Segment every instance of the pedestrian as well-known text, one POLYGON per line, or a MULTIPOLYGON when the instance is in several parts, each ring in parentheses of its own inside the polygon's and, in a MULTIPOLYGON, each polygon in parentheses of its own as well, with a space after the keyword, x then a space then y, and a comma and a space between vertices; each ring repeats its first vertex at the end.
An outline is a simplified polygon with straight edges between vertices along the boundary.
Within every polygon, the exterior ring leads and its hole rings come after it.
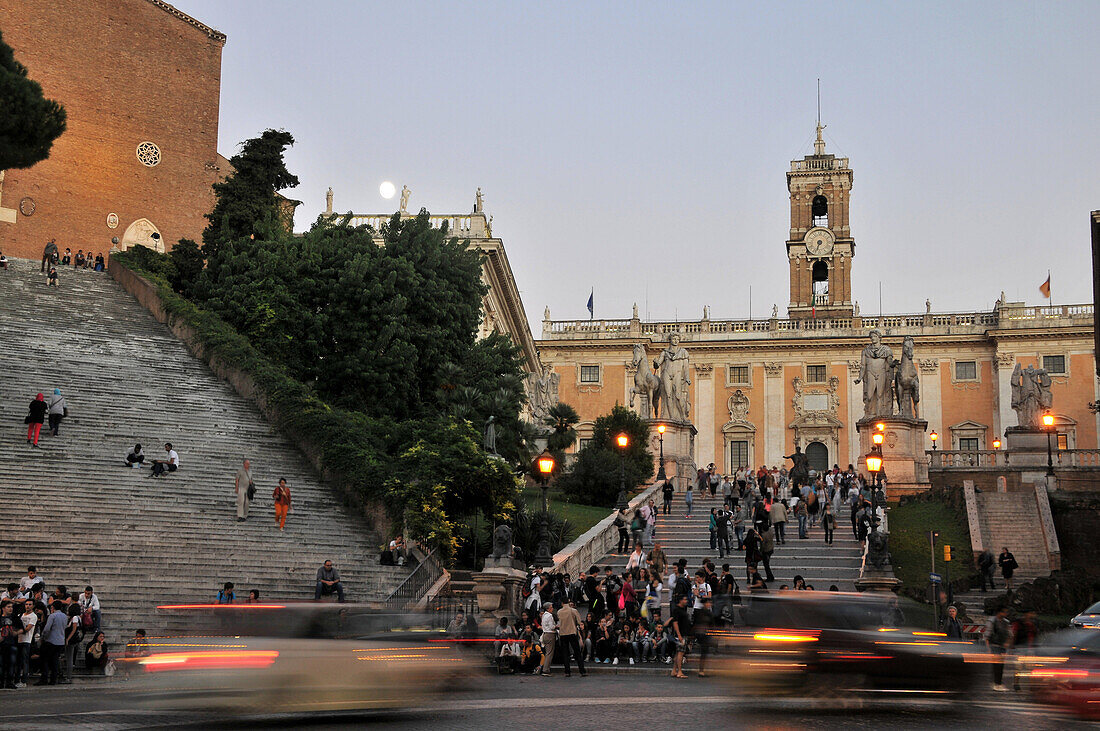
POLYGON ((694 611, 692 616, 693 632, 696 646, 699 651, 699 677, 706 677, 706 662, 709 654, 710 640, 709 630, 713 622, 712 597, 707 595, 702 601, 702 605, 694 611))
POLYGON ((564 664, 564 674, 567 678, 571 675, 570 668, 570 662, 571 656, 575 657, 580 675, 584 678, 587 674, 584 667, 584 652, 581 647, 579 639, 579 629, 582 623, 574 602, 570 601, 558 610, 558 640, 561 645, 564 664))
POLYGON ((251 473, 249 459, 245 458, 235 477, 235 488, 237 512, 237 522, 244 522, 247 518, 250 505, 255 494, 255 488, 251 473))
POLYGON ((724 504, 718 511, 715 519, 718 545, 719 557, 723 558, 730 553, 730 532, 731 516, 724 504))
POLYGON ((17 670, 17 636, 16 619, 13 615, 15 604, 13 600, 3 599, 0 603, 0 689, 14 689, 18 677, 17 670))
POLYGON ((60 671, 60 660, 66 644, 66 630, 68 622, 62 603, 54 601, 51 605, 49 615, 41 632, 40 662, 41 670, 40 681, 35 685, 56 685, 59 679, 60 671))
POLYGON ((291 494, 285 478, 280 478, 277 486, 273 492, 273 502, 275 510, 275 521, 278 526, 280 531, 284 530, 287 515, 291 507, 291 494))
POLYGON ((40 271, 40 274, 44 274, 47 270, 47 264, 52 268, 59 260, 58 246, 56 246, 55 239, 50 239, 44 247, 40 271))
POLYGON ((30 403, 28 415, 25 418, 25 423, 28 424, 27 438, 27 442, 33 446, 37 447, 42 425, 46 418, 48 407, 43 393, 38 393, 34 400, 30 403))
POLYGON ((34 610, 35 604, 33 599, 28 598, 23 604, 23 614, 19 617, 20 627, 18 635, 17 674, 16 687, 25 687, 29 681, 30 673, 30 661, 36 625, 38 624, 38 617, 34 610))
POLYGON ((666 480, 662 487, 663 505, 663 515, 670 515, 671 513, 674 490, 671 480, 666 480))
POLYGON ((806 501, 799 499, 795 506, 794 511, 795 516, 798 523, 798 531, 800 539, 808 539, 807 528, 808 513, 806 501))
POLYGON ((787 517, 786 501, 776 498, 769 509, 771 522, 775 531, 775 542, 781 545, 785 543, 785 537, 784 530, 787 517))
POLYGON ((833 542, 833 537, 836 526, 836 519, 832 503, 826 502, 825 509, 822 518, 822 524, 825 535, 825 543, 831 545, 833 542))
POLYGON ((557 643, 558 631, 558 625, 554 615, 554 608, 552 603, 546 603, 543 607, 541 619, 543 655, 541 666, 538 673, 545 676, 551 676, 551 665, 557 643))
POLYGON ((215 603, 219 605, 228 604, 233 604, 235 600, 234 584, 226 581, 222 589, 217 592, 215 603))
POLYGON ((711 507, 708 522, 709 539, 710 545, 710 550, 713 551, 717 549, 717 508, 711 507))
POLYGON ((947 616, 944 621, 942 629, 948 640, 963 640, 963 628, 961 623, 957 617, 958 611, 956 606, 950 605, 947 610, 947 616))
POLYGON ((747 528, 751 525, 751 519, 752 507, 748 500, 743 500, 740 504, 734 517, 733 524, 735 534, 737 542, 737 550, 742 551, 745 546, 744 541, 747 528))
POLYGON ((690 635, 691 629, 691 622, 687 608, 688 595, 678 596, 675 607, 672 612, 670 623, 672 629, 675 659, 671 673, 671 677, 683 679, 687 677, 682 671, 683 660, 687 652, 687 639, 690 635))
POLYGON ((762 539, 755 527, 750 527, 744 541, 745 556, 744 557, 747 569, 747 577, 751 577, 752 572, 763 559, 763 544, 762 539))
POLYGON ((1019 566, 1014 556, 1009 550, 1006 545, 996 561, 1000 567, 1005 583, 1007 591, 1011 592, 1013 589, 1013 573, 1019 566))
POLYGON ((993 580, 995 560, 993 555, 987 547, 979 556, 978 561, 978 565, 981 583, 981 592, 985 594, 987 582, 991 590, 996 588, 993 580))
POLYGON ((617 514, 613 522, 618 531, 618 543, 616 551, 616 555, 623 555, 629 548, 630 540, 628 516, 626 509, 620 509, 617 514))
POLYGON ((78 602, 70 605, 68 609, 64 651, 64 670, 62 682, 68 684, 72 683, 75 664, 75 657, 79 644, 83 637, 82 616, 81 608, 78 602))
POLYGON ((993 667, 994 691, 1007 691, 1003 684, 1004 658, 1011 640, 1011 627, 1007 618, 1008 608, 1003 606, 997 610, 994 616, 988 620, 984 634, 984 638, 989 651, 994 657, 993 667))
POLYGON ((687 484, 687 488, 685 494, 685 502, 687 510, 685 517, 691 517, 692 513, 693 499, 693 484, 690 480, 687 484))
POLYGON ((53 436, 59 436, 59 427, 63 418, 67 416, 67 403, 59 388, 54 388, 53 393, 47 401, 49 428, 53 436))
POLYGON ((776 581, 770 566, 770 559, 774 552, 774 529, 769 525, 766 529, 760 532, 762 561, 765 571, 765 577, 767 581, 776 581))
POLYGON ((642 537, 646 522, 640 510, 636 509, 630 523, 630 528, 633 546, 638 547, 642 545, 642 537))

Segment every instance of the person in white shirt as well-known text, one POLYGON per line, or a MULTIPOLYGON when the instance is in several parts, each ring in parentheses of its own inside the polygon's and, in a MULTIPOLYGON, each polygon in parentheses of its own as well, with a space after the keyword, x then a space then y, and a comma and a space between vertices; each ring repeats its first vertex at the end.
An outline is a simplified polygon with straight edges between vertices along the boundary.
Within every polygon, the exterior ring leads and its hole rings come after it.
POLYGON ((541 596, 539 591, 542 582, 541 575, 541 568, 537 567, 530 581, 530 594, 525 603, 525 608, 537 611, 541 608, 541 596))
POLYGON ((628 571, 634 568, 644 568, 646 556, 640 545, 636 545, 629 557, 626 567, 628 571))
POLYGON ((692 592, 694 599, 693 610, 703 609, 703 599, 711 598, 712 594, 710 585, 706 583, 706 573, 702 570, 698 570, 695 576, 695 583, 692 588, 692 592))
POLYGON ((152 472, 149 477, 159 477, 167 473, 178 471, 180 464, 178 453, 174 449, 172 443, 165 443, 164 448, 167 454, 167 460, 154 460, 152 463, 152 472))
POLYGON ((25 613, 20 616, 23 629, 18 634, 18 651, 16 669, 17 687, 25 687, 30 675, 30 658, 35 627, 37 623, 37 616, 34 611, 34 602, 28 599, 25 603, 25 613))
POLYGON ((36 584, 40 583, 45 584, 45 580, 44 577, 38 576, 34 566, 29 566, 27 575, 20 580, 19 586, 22 592, 29 592, 36 584))
POLYGON ((0 601, 8 600, 13 602, 17 602, 25 600, 29 594, 22 590, 17 582, 12 582, 7 585, 6 591, 0 592, 0 601))
POLYGON ((87 586, 79 598, 79 602, 82 613, 89 610, 92 612, 93 624, 92 635, 99 631, 101 622, 101 612, 100 603, 98 597, 94 594, 92 586, 87 586))
POLYGON ((558 634, 558 626, 555 618, 552 603, 546 603, 541 618, 543 653, 543 658, 539 673, 544 676, 551 675, 550 667, 555 651, 558 634))

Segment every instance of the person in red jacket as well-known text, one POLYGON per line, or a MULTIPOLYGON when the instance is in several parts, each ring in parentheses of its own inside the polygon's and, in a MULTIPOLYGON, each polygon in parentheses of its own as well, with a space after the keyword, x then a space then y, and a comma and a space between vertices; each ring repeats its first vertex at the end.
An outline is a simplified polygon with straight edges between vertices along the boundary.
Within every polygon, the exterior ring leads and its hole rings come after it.
POLYGON ((28 425, 27 438, 27 442, 32 444, 37 447, 40 433, 46 414, 48 408, 43 393, 38 393, 35 400, 30 402, 29 411, 26 421, 28 425))
POLYGON ((278 485, 273 492, 273 499, 275 510, 275 519, 280 531, 284 530, 286 519, 291 506, 291 494, 285 478, 280 478, 278 485))

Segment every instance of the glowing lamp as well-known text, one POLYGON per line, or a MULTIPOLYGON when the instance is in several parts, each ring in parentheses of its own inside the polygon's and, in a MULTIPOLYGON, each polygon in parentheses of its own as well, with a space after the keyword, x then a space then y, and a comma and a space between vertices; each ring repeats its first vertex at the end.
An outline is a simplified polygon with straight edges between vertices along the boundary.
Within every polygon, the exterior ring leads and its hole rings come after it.
POLYGON ((1047 413, 1042 416, 1042 422, 1045 427, 1050 427, 1054 425, 1054 418, 1052 414, 1047 413))
POLYGON ((880 432, 876 432, 872 434, 872 440, 875 445, 878 446, 882 444, 884 439, 884 435, 880 432))
POLYGON ((540 457, 538 461, 538 468, 541 474, 548 475, 552 473, 555 466, 555 460, 551 457, 540 457))
POLYGON ((936 431, 932 431, 930 435, 930 438, 934 445, 936 443, 939 437, 939 436, 936 431))
POLYGON ((625 449, 629 443, 629 438, 627 434, 621 433, 616 437, 616 441, 619 448, 625 449))
POLYGON ((866 456, 866 463, 868 470, 872 473, 877 473, 881 470, 882 464, 882 458, 878 455, 873 453, 866 456))
POLYGON ((662 425, 658 425, 657 430, 660 434, 664 434, 666 429, 665 425, 661 424, 662 425))
POLYGON ((880 432, 884 431, 885 426, 884 423, 880 422, 876 424, 876 429, 880 432))
POLYGON ((994 439, 992 445, 993 443, 993 449, 998 451, 1001 447, 1001 441, 998 439, 994 439))

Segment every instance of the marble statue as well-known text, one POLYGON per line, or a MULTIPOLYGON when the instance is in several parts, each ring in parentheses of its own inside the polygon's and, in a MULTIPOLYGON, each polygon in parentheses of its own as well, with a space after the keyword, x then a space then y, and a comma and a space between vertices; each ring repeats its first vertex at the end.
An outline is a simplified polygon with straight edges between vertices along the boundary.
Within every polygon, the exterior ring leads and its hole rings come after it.
POLYGON ((544 314, 543 319, 545 320, 549 320, 551 319, 551 315, 549 306, 548 305, 544 307, 544 314))
POLYGON ((492 559, 510 558, 512 551, 512 529, 507 525, 501 524, 494 530, 492 559))
POLYGON ((808 456, 802 452, 800 446, 796 444, 794 453, 785 456, 784 459, 792 459, 792 467, 788 474, 795 490, 808 482, 809 476, 809 465, 808 456))
POLYGON ((474 213, 483 212, 483 195, 479 186, 476 192, 476 198, 474 210, 474 213))
POLYGON ((778 317, 778 308, 776 304, 773 304, 773 306, 771 316, 772 319, 777 319, 778 317))
POLYGON ((860 315, 860 310, 858 301, 855 301, 853 307, 853 316, 855 317, 859 317, 860 315))
POLYGON ((653 367, 659 371, 660 389, 661 399, 664 403, 665 418, 675 421, 688 422, 690 417, 689 387, 691 383, 689 372, 688 354, 685 348, 680 345, 680 336, 677 332, 669 335, 669 345, 661 352, 653 363, 653 367))
POLYGON ((892 350, 881 342, 882 336, 878 328, 870 330, 871 343, 864 348, 861 355, 860 374, 854 383, 863 385, 864 417, 871 418, 892 415, 893 398, 892 387, 894 362, 892 350))
POLYGON ((326 198, 326 213, 333 213, 333 190, 331 186, 327 190, 325 198, 326 198))
POLYGON ((931 312, 931 304, 930 299, 926 299, 926 314, 930 314, 931 312))
POLYGON ((496 431, 495 416, 490 416, 486 422, 484 438, 484 447, 487 452, 492 455, 496 455, 496 431))
POLYGON ((910 336, 906 336, 903 342, 901 360, 895 362, 893 386, 898 408, 898 414, 903 417, 918 418, 919 390, 919 376, 914 363, 914 339, 910 336))
POLYGON ((1017 362, 1010 378, 1011 390, 1011 407, 1017 412, 1018 427, 1031 428, 1043 428, 1042 415, 1052 407, 1051 379, 1047 371, 1030 365, 1025 369, 1017 362))
POLYGON ((400 196, 400 212, 407 212, 408 201, 411 192, 407 186, 403 185, 402 190, 400 196))
POLYGON ((559 402, 559 388, 560 376, 553 372, 551 364, 542 364, 542 373, 529 375, 529 392, 531 396, 532 413, 538 422, 543 421, 549 414, 549 410, 559 402))
POLYGON ((658 418, 659 414, 661 381, 650 369, 646 350, 644 344, 637 344, 633 346, 632 365, 635 369, 634 378, 634 384, 630 391, 629 398, 629 408, 633 408, 636 394, 643 397, 643 417, 649 418, 652 411, 652 418, 658 418))
POLYGON ((638 320, 639 316, 638 307, 636 303, 634 303, 633 306, 632 315, 632 319, 634 320, 638 320))

